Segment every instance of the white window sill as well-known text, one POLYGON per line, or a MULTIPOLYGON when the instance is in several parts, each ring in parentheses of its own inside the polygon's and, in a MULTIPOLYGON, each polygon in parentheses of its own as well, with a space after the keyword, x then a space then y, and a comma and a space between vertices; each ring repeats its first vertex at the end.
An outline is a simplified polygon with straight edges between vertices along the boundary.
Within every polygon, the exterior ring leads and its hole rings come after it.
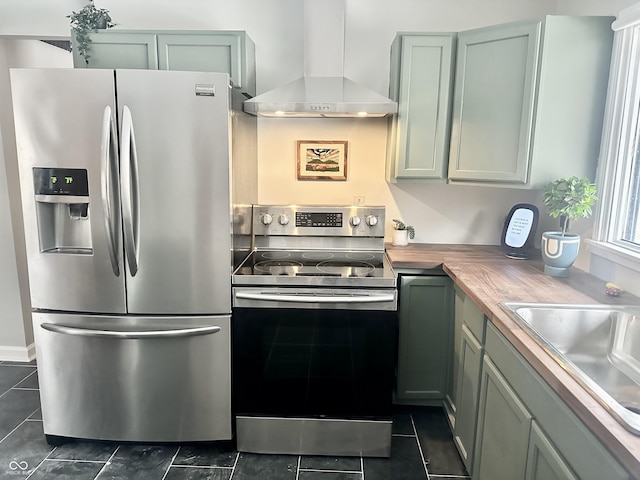
POLYGON ((587 250, 593 254, 640 273, 640 254, 635 253, 611 243, 597 241, 590 239, 586 239, 584 240, 587 245, 587 250))

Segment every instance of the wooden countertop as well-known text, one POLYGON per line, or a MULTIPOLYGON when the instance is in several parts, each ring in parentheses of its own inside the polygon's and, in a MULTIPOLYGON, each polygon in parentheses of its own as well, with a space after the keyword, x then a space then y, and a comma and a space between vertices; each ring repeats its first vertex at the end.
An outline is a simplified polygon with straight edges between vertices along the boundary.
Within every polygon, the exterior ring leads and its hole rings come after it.
POLYGON ((405 247, 395 247, 389 244, 387 248, 387 254, 394 268, 433 269, 443 269, 454 281, 483 311, 488 318, 527 360, 624 466, 640 478, 640 437, 629 432, 623 427, 579 384, 552 359, 498 304, 505 301, 529 302, 624 305, 629 304, 640 305, 640 298, 624 292, 620 297, 607 296, 604 291, 605 282, 573 267, 568 278, 556 278, 544 274, 541 259, 517 260, 506 258, 498 246, 426 244, 410 244, 405 247))

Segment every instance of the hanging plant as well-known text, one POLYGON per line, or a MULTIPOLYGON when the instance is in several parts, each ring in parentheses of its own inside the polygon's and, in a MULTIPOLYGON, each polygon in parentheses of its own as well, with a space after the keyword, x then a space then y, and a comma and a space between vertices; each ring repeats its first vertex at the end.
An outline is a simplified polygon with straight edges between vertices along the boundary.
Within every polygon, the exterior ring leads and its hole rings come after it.
POLYGON ((94 4, 93 0, 89 0, 89 3, 77 12, 72 11, 71 15, 66 16, 70 19, 70 25, 76 40, 76 47, 78 52, 83 58, 86 64, 89 64, 90 55, 89 53, 91 40, 89 34, 99 29, 103 29, 110 28, 116 25, 111 18, 108 10, 97 8, 94 4))

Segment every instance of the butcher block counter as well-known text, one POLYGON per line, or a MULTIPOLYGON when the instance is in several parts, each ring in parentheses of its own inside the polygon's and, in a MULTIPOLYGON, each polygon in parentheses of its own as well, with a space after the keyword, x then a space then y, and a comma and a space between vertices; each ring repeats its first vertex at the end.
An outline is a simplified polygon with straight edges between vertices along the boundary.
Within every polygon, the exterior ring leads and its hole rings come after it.
POLYGON ((528 302, 623 305, 627 304, 640 305, 640 298, 624 292, 620 297, 612 297, 605 294, 604 281, 573 267, 569 278, 556 278, 544 274, 542 259, 520 260, 506 258, 499 246, 424 244, 412 244, 402 247, 395 247, 388 244, 387 253, 394 269, 442 269, 476 304, 495 326, 571 408, 584 423, 628 470, 640 479, 640 437, 629 432, 612 417, 594 398, 550 357, 500 306, 500 302, 528 302))

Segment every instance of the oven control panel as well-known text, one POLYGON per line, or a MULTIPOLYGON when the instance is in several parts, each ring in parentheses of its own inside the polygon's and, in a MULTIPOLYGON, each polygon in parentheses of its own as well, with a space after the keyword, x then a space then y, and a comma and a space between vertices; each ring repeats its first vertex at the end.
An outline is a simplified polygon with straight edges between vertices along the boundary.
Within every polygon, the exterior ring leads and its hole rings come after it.
POLYGON ((253 226, 255 235, 350 237, 384 237, 385 229, 385 207, 381 206, 309 206, 291 205, 287 206, 263 205, 253 205, 253 226))
POLYGON ((338 212, 325 213, 321 212, 297 212, 295 214, 295 227, 312 227, 317 228, 330 227, 341 228, 343 225, 343 214, 338 212))

